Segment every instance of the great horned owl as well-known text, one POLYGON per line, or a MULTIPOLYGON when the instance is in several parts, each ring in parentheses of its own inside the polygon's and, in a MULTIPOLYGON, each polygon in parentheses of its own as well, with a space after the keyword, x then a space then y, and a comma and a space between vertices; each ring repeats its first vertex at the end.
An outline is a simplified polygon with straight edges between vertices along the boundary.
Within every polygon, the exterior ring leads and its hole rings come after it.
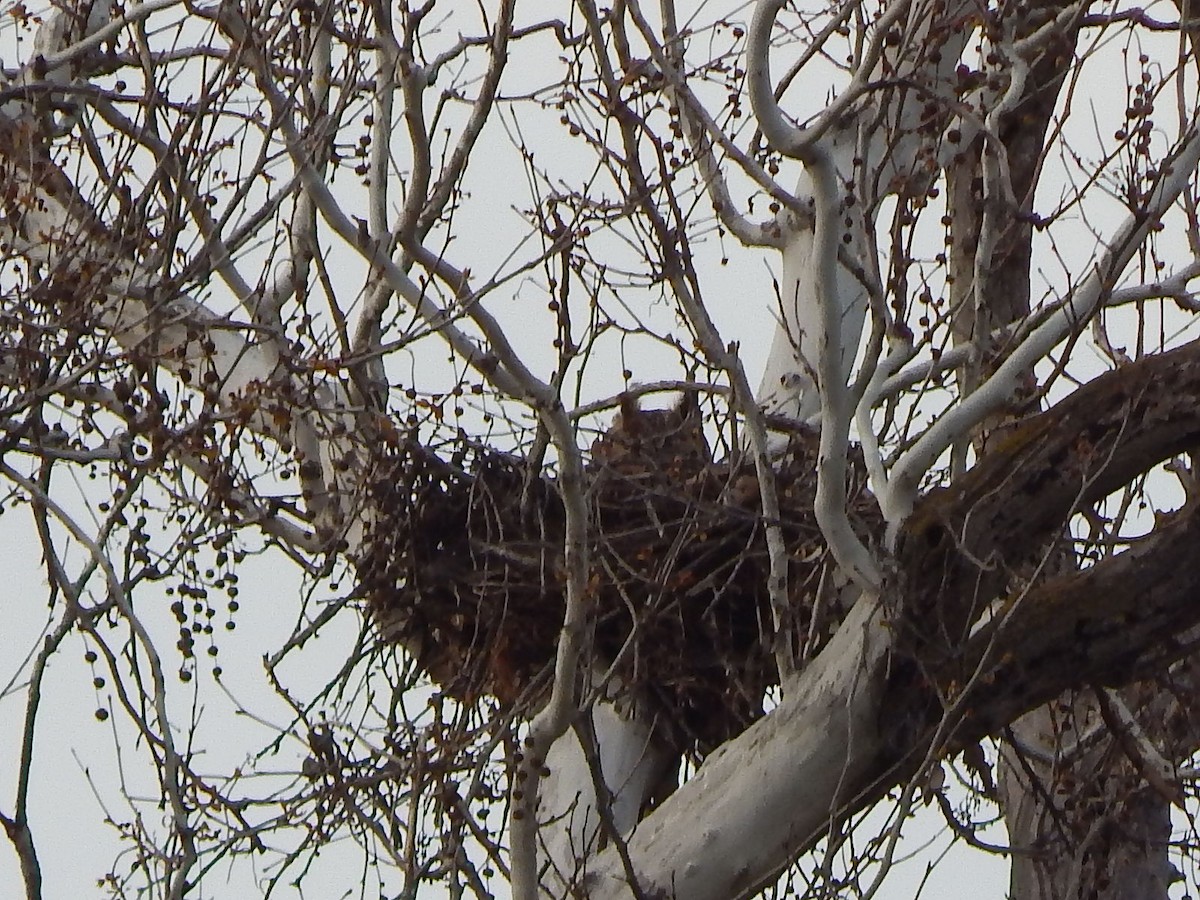
POLYGON ((635 397, 622 396, 619 410, 610 428, 592 444, 593 465, 604 466, 623 476, 667 477, 676 480, 696 474, 711 462, 711 454, 703 432, 703 424, 696 393, 686 391, 673 409, 641 410, 635 397))

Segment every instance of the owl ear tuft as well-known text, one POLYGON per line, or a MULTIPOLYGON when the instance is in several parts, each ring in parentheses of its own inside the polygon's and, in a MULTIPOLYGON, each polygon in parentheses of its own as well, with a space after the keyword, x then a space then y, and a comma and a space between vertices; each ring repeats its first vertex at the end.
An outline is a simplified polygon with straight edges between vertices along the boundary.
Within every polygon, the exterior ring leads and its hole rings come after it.
POLYGON ((699 392, 694 390, 684 390, 681 395, 675 406, 675 410, 682 421, 693 420, 699 421, 701 418, 701 413, 699 401, 699 392))
POLYGON ((613 428, 623 431, 628 434, 635 434, 640 430, 642 414, 637 397, 629 394, 622 394, 620 398, 619 411, 613 422, 613 428))

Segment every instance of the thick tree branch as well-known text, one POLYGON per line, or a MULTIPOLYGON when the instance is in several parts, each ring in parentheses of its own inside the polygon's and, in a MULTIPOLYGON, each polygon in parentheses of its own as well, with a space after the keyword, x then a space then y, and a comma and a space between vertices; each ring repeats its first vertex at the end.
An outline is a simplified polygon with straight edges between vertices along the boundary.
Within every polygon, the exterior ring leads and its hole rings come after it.
MULTIPOLYGON (((642 886, 698 899, 746 896, 821 838, 831 818, 862 808, 911 774, 933 745, 950 750, 991 733, 1065 689, 1097 682, 1116 685, 1189 650, 1169 636, 1200 621, 1195 599, 1200 573, 1177 563, 1196 541, 1200 518, 1192 505, 1134 548, 1093 567, 1020 592, 1007 611, 967 635, 978 613, 1008 585, 1012 567, 1040 549, 1082 504, 1094 502, 1158 463, 1200 443, 1200 341, 1098 377, 1049 412, 1022 422, 955 485, 921 500, 902 534, 896 576, 885 588, 890 624, 878 603, 860 602, 832 640, 773 712, 709 757, 698 773, 640 826, 627 847, 642 886), (779 841, 766 847, 760 838, 766 820, 779 841), (958 651, 931 638, 959 634, 958 651)), ((593 864, 592 898, 629 896, 619 860, 609 851, 593 864)))
POLYGON ((983 674, 970 694, 969 713, 951 744, 956 747, 995 733, 1019 715, 1059 695, 1066 688, 1097 684, 1117 688, 1162 669, 1197 649, 1178 636, 1200 623, 1200 567, 1188 564, 1200 537, 1200 505, 1193 502, 1128 550, 1087 569, 1052 579, 1015 600, 1013 613, 978 631, 964 647, 963 658, 983 674))

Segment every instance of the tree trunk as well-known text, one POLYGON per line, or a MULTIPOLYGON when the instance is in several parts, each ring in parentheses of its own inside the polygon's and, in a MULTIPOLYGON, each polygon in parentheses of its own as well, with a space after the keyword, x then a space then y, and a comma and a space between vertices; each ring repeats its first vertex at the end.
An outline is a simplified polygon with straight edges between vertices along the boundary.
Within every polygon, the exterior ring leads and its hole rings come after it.
POLYGON ((586 861, 612 840, 624 840, 635 826, 650 795, 661 782, 672 761, 671 754, 655 739, 653 721, 647 722, 639 709, 623 711, 605 698, 595 703, 583 717, 580 725, 554 742, 546 758, 547 775, 542 785, 538 815, 540 843, 539 862, 542 888, 552 897, 571 897, 586 869, 586 861))
MULTIPOLYGON (((1013 848, 1009 895, 1016 900, 1067 900, 1072 897, 1123 900, 1163 898, 1179 875, 1166 856, 1171 832, 1170 805, 1163 795, 1147 784, 1101 716, 1094 693, 1072 694, 1027 714, 1012 725, 1009 741, 1002 746, 999 783, 1013 848)), ((1152 689, 1144 687, 1123 694, 1149 694, 1152 689)))
MULTIPOLYGON (((1138 771, 1122 755, 1118 740, 1110 733, 1090 692, 1065 696, 1015 721, 1000 752, 999 775, 1002 805, 1013 851, 1009 896, 1017 900, 1066 900, 1070 898, 1164 898, 1173 876, 1166 852, 1170 831, 1170 807, 1160 794, 1148 788, 1138 771), (1087 746, 1065 755, 1056 750, 1071 733, 1090 733, 1087 746)), ((947 168, 952 215, 951 288, 956 341, 974 341, 979 353, 959 375, 964 394, 986 379, 1004 353, 1003 342, 992 342, 988 335, 1029 315, 1033 199, 1045 137, 1075 44, 1076 29, 1070 28, 1030 68, 1024 95, 1014 108, 989 121, 1007 152, 1011 192, 1020 208, 1006 211, 989 178, 983 138, 978 139, 947 168)), ((1053 2, 1035 5, 1013 29, 1028 35, 1061 9, 1053 2)), ((1006 419, 1003 413, 984 425, 974 442, 977 453, 985 449, 988 432, 1006 419)), ((1008 415, 1022 413, 1021 405, 1036 401, 1033 381, 1008 415)), ((1001 52, 995 70, 1002 73, 1008 65, 1001 52)))

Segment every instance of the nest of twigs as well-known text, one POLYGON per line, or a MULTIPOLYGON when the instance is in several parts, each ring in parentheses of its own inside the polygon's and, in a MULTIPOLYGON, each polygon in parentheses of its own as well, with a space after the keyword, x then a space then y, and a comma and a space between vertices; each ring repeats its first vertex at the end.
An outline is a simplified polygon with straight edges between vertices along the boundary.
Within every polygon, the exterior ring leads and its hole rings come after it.
MULTIPOLYGON (((769 565, 757 478, 751 465, 713 461, 696 419, 678 410, 641 411, 631 404, 593 447, 587 474, 592 543, 587 601, 594 621, 594 654, 640 696, 658 703, 669 734, 680 747, 703 753, 739 732, 761 714, 764 692, 778 681, 773 653, 777 640, 789 640, 801 658, 811 656, 832 631, 841 615, 820 587, 830 565, 814 516, 816 437, 796 434, 776 468, 782 530, 789 557, 790 617, 786 635, 776 635, 767 589, 769 565)), ((446 693, 467 701, 488 693, 507 703, 534 696, 551 668, 564 612, 563 507, 555 481, 531 472, 524 459, 464 442, 446 460, 414 444, 385 459, 372 490, 377 519, 359 575, 384 636, 404 644, 446 693)), ((851 519, 862 535, 878 533, 878 512, 864 488, 861 465, 852 467, 851 519)))

